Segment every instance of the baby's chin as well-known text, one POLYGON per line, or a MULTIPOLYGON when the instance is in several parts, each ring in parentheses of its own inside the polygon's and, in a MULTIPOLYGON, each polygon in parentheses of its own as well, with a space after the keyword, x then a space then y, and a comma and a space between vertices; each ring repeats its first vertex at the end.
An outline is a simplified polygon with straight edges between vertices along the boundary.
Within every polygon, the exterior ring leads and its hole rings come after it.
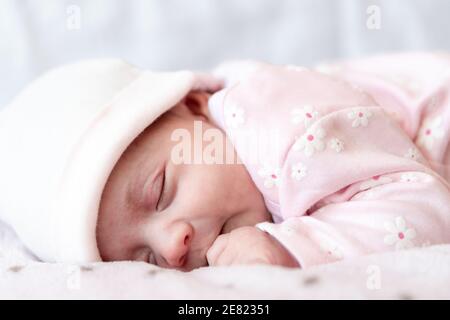
POLYGON ((192 271, 192 270, 208 266, 208 263, 206 257, 206 251, 203 255, 202 253, 202 257, 192 257, 190 260, 189 258, 186 264, 181 270, 187 272, 192 271))

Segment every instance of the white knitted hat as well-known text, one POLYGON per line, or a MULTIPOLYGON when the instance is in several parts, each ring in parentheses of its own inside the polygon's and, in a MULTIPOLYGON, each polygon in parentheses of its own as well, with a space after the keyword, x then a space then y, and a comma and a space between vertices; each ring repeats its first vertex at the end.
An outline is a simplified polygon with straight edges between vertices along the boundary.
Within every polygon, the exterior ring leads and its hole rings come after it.
POLYGON ((187 71, 160 73, 141 70, 119 60, 107 59, 86 61, 62 67, 49 72, 31 84, 9 105, 0 111, 0 219, 11 225, 28 248, 44 261, 51 261, 81 263, 101 260, 96 243, 96 225, 101 194, 110 173, 123 152, 138 135, 159 116, 176 104, 191 90, 219 90, 220 83, 208 76, 187 71))

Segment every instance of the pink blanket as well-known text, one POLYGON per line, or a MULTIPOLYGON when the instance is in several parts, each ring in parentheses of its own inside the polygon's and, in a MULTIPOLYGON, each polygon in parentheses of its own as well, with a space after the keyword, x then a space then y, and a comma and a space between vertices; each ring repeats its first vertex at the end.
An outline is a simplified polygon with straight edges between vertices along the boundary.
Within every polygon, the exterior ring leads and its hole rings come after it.
POLYGON ((99 263, 81 266, 65 264, 42 263, 35 260, 27 253, 11 231, 3 225, 0 225, 0 299, 141 299, 382 299, 450 299, 450 245, 438 246, 373 255, 351 259, 345 261, 313 267, 305 270, 265 266, 202 268, 186 273, 162 269, 140 262, 99 263))

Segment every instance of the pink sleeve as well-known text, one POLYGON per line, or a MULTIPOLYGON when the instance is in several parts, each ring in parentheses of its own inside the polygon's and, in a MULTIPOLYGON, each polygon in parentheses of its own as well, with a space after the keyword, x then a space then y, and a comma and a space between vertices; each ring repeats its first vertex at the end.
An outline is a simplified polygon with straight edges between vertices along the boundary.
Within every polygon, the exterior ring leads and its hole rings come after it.
MULTIPOLYGON (((446 242, 450 242, 450 236, 448 232, 450 225, 450 197, 446 187, 438 178, 423 172, 404 172, 382 176, 378 181, 385 184, 379 185, 373 183, 371 188, 356 193, 350 201, 326 205, 306 216, 292 217, 279 224, 267 223, 259 223, 257 227, 271 234, 283 244, 297 260, 302 267, 306 267, 335 261, 364 254, 417 247, 446 242)), ((370 186, 370 181, 366 181, 366 187, 370 186)))
POLYGON ((344 79, 370 93, 377 103, 381 106, 397 120, 405 131, 416 144, 434 169, 450 182, 450 55, 442 53, 422 53, 418 52, 383 55, 345 62, 339 65, 330 66, 323 71, 336 75, 344 79))

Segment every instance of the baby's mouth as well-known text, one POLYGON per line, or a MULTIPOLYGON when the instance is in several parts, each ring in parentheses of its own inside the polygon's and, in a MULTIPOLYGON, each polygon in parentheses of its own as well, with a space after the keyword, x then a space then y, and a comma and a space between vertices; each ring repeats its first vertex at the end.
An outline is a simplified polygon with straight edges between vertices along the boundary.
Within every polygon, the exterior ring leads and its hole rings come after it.
POLYGON ((224 222, 220 231, 218 235, 220 235, 226 233, 225 230, 228 220, 224 222))

